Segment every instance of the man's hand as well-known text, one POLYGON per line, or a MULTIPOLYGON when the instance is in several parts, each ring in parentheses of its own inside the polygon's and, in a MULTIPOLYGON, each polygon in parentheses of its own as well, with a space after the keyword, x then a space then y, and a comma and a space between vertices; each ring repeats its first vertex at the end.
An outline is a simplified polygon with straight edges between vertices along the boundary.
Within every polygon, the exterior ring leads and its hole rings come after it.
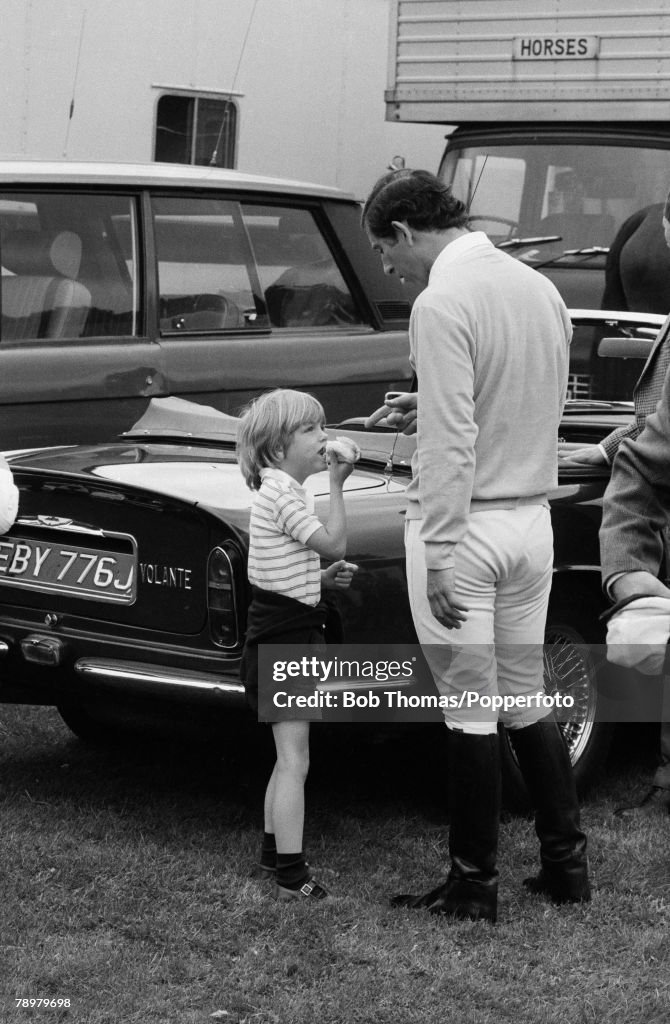
POLYGON ((321 577, 321 581, 323 589, 347 589, 350 585, 354 575, 358 570, 358 565, 354 563, 350 563, 343 559, 333 563, 324 570, 322 570, 321 577))
POLYGON ((366 429, 371 429, 384 418, 388 426, 408 435, 415 434, 417 427, 417 401, 418 397, 415 392, 408 392, 402 394, 380 407, 367 418, 364 424, 366 429))
POLYGON ((609 614, 607 626, 607 658, 610 662, 628 668, 633 668, 645 675, 659 675, 664 672, 670 634, 670 591, 650 574, 645 572, 626 573, 620 580, 625 581, 625 591, 634 588, 634 597, 613 608, 609 614), (641 588, 649 587, 656 582, 661 593, 650 595, 643 592, 641 588), (636 578, 631 581, 628 577, 636 578))
POLYGON ((649 596, 670 598, 670 589, 651 573, 644 571, 632 571, 625 573, 616 579, 608 588, 611 597, 616 602, 635 596, 649 596))
POLYGON ((461 629, 461 623, 466 620, 469 609, 457 599, 455 591, 455 572, 454 568, 436 570, 432 569, 427 569, 427 596, 433 616, 448 629, 461 629))
POLYGON ((559 450, 559 458, 568 461, 588 465, 607 465, 607 460, 601 448, 596 444, 571 451, 569 450, 559 450))

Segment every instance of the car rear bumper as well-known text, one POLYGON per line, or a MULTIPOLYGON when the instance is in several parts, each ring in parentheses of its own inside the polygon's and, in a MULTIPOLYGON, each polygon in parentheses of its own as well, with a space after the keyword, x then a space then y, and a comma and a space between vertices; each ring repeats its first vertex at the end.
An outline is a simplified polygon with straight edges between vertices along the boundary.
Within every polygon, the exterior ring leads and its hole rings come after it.
POLYGON ((115 687, 126 692, 130 691, 162 697, 178 694, 187 698, 209 697, 242 704, 244 700, 244 688, 238 679, 229 674, 192 671, 156 665, 89 657, 75 661, 74 670, 77 676, 94 684, 102 683, 106 688, 115 687))
POLYGON ((243 707, 245 703, 244 688, 239 676, 239 653, 218 657, 215 652, 195 649, 179 649, 169 644, 139 642, 106 637, 56 633, 3 623, 0 645, 0 703, 36 702, 55 705, 66 699, 84 699, 103 690, 112 701, 133 695, 191 704, 243 707))

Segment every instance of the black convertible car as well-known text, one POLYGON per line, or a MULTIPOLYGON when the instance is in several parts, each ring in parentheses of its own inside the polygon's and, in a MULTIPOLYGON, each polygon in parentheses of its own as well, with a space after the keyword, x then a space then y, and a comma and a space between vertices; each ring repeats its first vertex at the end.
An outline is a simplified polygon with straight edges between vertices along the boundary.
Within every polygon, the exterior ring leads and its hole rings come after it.
MULTIPOLYGON (((11 465, 21 492, 20 517, 10 532, 0 538, 0 702, 55 704, 66 722, 82 738, 101 733, 118 707, 199 705, 225 712, 244 703, 238 676, 248 597, 245 562, 250 494, 235 462, 236 418, 175 397, 155 400, 134 428, 107 443, 46 449, 13 455, 11 465)), ((598 529, 608 469, 579 466, 561 458, 558 487, 551 496, 555 541, 555 573, 546 637, 546 687, 574 696, 574 712, 564 728, 580 784, 587 783, 604 757, 612 726, 600 720, 590 645, 603 641, 599 617, 605 606, 599 574, 598 529)), ((405 581, 402 514, 414 440, 383 428, 368 434, 356 420, 336 425, 333 434, 353 433, 363 455, 346 486, 349 543, 347 557, 361 566, 351 590, 337 594, 337 611, 348 643, 415 643, 405 581)), ((631 404, 588 397, 569 400, 558 445, 564 452, 599 438, 631 417, 631 404)), ((577 345, 599 332, 601 349, 648 348, 654 318, 607 318, 594 314, 574 314, 577 345)), ((318 513, 327 511, 328 474, 310 478, 318 513)), ((506 745, 507 792, 518 793, 520 780, 506 745)))

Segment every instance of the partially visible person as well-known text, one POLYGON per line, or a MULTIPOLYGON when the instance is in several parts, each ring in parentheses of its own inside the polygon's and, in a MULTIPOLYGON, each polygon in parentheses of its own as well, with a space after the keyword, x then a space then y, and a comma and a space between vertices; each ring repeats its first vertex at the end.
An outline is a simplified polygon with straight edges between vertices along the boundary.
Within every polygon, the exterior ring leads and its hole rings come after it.
POLYGON ((446 881, 424 895, 400 894, 392 903, 450 917, 497 920, 497 853, 500 807, 500 773, 497 711, 477 715, 463 707, 463 694, 474 691, 478 698, 509 697, 513 706, 501 713, 534 803, 541 856, 541 873, 525 881, 529 890, 559 903, 590 899, 586 849, 569 755, 557 723, 538 699, 543 692, 543 641, 553 562, 552 532, 547 494, 557 483, 556 444, 566 390, 571 322, 557 290, 546 278, 494 247, 483 232, 468 230, 467 210, 444 183, 427 171, 400 170, 380 178, 364 206, 363 225, 373 250, 379 253, 385 271, 423 289, 414 303, 410 323, 411 364, 417 375, 418 394, 393 398, 369 418, 371 426, 385 413, 388 425, 418 431, 405 534, 408 585, 414 625, 441 694, 451 701, 444 715, 448 731, 449 848, 451 864, 446 881))
POLYGON ((14 523, 18 514, 19 492, 14 482, 10 467, 6 460, 0 456, 0 534, 6 533, 14 523))
MULTIPOLYGON (((670 365, 670 316, 668 316, 657 336, 633 392, 634 418, 629 425, 614 430, 597 445, 592 445, 564 454, 569 461, 585 464, 612 464, 623 441, 637 439, 643 430, 647 417, 655 411, 662 394, 664 382, 670 365)), ((627 817, 670 812, 670 722, 663 721, 660 730, 660 762, 650 786, 638 802, 615 809, 616 816, 627 817)), ((668 292, 670 297, 670 258, 667 251, 670 246, 670 224, 665 206, 649 207, 657 218, 656 232, 663 240, 665 256, 662 268, 667 278, 668 292)), ((662 530, 665 549, 665 563, 662 573, 667 574, 669 566, 670 538, 667 527, 662 530)), ((670 677, 666 683, 670 707, 670 677)), ((670 204, 670 193, 665 205, 670 204)))
MULTIPOLYGON (((616 618, 611 618, 608 630, 608 655, 611 660, 650 674, 662 674, 665 670, 665 658, 670 630, 670 589, 658 578, 664 567, 670 511, 670 372, 666 374, 660 398, 655 411, 646 418, 643 430, 634 439, 625 439, 618 450, 603 501, 603 517, 600 534, 603 584, 615 605, 616 618)), ((618 809, 620 816, 645 815, 670 812, 670 722, 663 721, 661 727, 661 763, 647 792, 638 804, 618 809)), ((664 718, 668 712, 669 680, 664 680, 665 700, 664 718)))
POLYGON ((652 204, 636 212, 623 223, 612 242, 606 259, 605 274, 605 287, 601 304, 601 309, 664 314, 670 313, 670 257, 661 227, 661 220, 666 233, 670 207, 670 196, 665 203, 652 204))
MULTIPOLYGON (((670 315, 659 331, 633 392, 634 410, 634 419, 629 425, 612 431, 602 442, 569 452, 563 453, 563 457, 572 462, 599 465, 611 464, 623 440, 636 438, 644 427, 646 416, 654 411, 661 394, 666 371, 670 362, 670 315)), ((654 270, 664 278, 668 300, 663 309, 666 313, 670 311, 670 208, 670 192, 664 205, 659 203, 644 210, 645 238, 646 245, 640 238, 640 253, 644 252, 645 259, 653 260, 654 270), (647 231, 653 235, 653 244, 647 236, 647 231)), ((631 309, 642 311, 638 305, 628 306, 628 296, 613 287, 606 295, 608 304, 604 301, 603 308, 624 311, 631 309)), ((632 218, 624 224, 620 234, 632 222, 632 218)), ((653 313, 659 310, 644 309, 653 313)))
MULTIPOLYGON (((241 672, 250 706, 258 713, 258 645, 263 643, 308 645, 322 649, 329 609, 321 590, 349 587, 357 566, 344 560, 346 545, 346 517, 342 487, 354 465, 326 454, 325 411, 312 395, 280 388, 252 401, 241 416, 237 447, 239 464, 248 486, 257 493, 251 510, 248 571, 252 592, 241 672), (309 476, 328 468, 330 476, 330 504, 328 520, 324 525, 313 513, 313 503, 302 485, 309 476), (323 571, 320 567, 320 557, 336 560, 323 571)), ((309 720, 290 720, 271 722, 277 757, 266 791, 264 806, 264 833, 259 862, 261 874, 275 878, 275 897, 284 900, 298 899, 323 900, 329 893, 311 876, 303 852, 304 787, 309 765, 309 720)))

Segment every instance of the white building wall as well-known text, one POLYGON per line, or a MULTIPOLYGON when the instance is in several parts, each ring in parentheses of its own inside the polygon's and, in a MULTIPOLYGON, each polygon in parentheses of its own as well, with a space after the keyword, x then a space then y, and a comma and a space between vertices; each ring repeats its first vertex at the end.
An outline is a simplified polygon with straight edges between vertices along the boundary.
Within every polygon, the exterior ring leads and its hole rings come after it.
POLYGON ((404 154, 409 165, 437 169, 445 132, 442 126, 393 124, 385 122, 384 94, 387 78, 389 0, 113 0, 2 0, 2 78, 0 82, 0 156, 109 160, 150 161, 153 157, 155 110, 161 87, 239 93, 237 164, 239 170, 334 184, 363 196, 394 154, 404 154))

